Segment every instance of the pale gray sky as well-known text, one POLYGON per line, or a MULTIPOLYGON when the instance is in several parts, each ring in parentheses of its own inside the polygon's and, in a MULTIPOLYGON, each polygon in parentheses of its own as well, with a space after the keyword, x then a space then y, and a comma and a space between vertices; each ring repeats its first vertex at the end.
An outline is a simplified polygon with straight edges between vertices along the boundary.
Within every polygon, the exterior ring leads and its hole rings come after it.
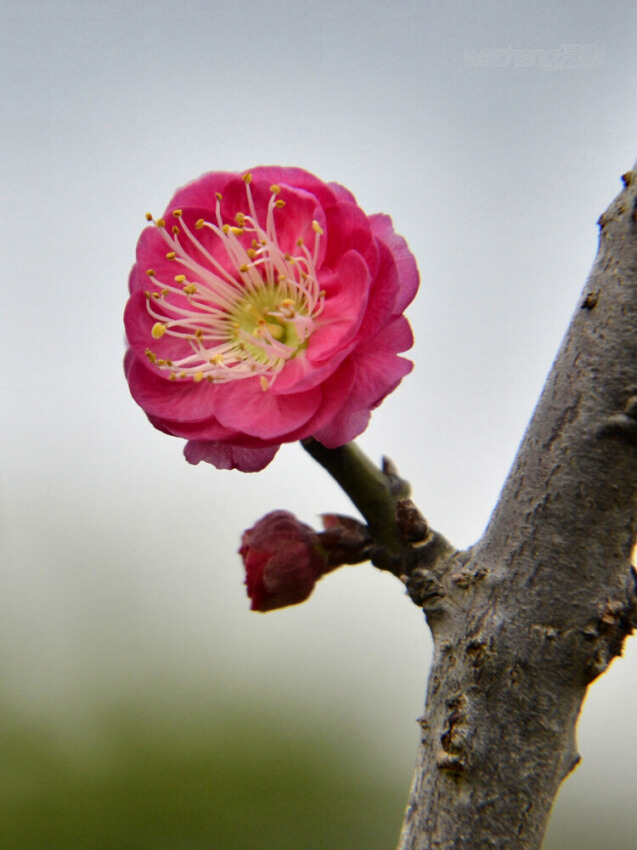
MULTIPOLYGON (((632 2, 363 2, 110 2, 5 2, 0 7, 1 150, 5 271, 2 283, 1 465, 3 538, 0 667, 8 698, 53 705, 59 694, 73 692, 98 668, 102 677, 88 692, 127 687, 139 677, 234 676, 250 682, 257 695, 307 702, 328 690, 334 710, 356 713, 356 700, 365 700, 364 724, 379 733, 391 723, 386 747, 410 759, 424 690, 429 642, 417 611, 407 603, 398 582, 367 567, 344 570, 323 582, 306 605, 263 617, 248 613, 236 551, 241 531, 273 507, 289 508, 310 523, 323 511, 351 511, 346 499, 297 446, 286 447, 264 473, 249 476, 185 464, 181 442, 154 431, 128 394, 121 368, 126 281, 146 209, 161 212, 176 187, 208 170, 242 170, 258 164, 298 165, 350 187, 366 212, 388 212, 418 258, 422 280, 420 294, 409 312, 417 340, 414 372, 375 414, 360 443, 375 459, 386 452, 412 480, 416 500, 434 525, 460 547, 477 539, 489 516, 597 249, 596 219, 620 189, 620 176, 637 158, 636 5, 632 2)), ((591 695, 580 733, 585 762, 575 779, 598 770, 615 746, 625 772, 604 783, 612 796, 636 781, 637 742, 632 723, 637 655, 633 647, 591 695)))

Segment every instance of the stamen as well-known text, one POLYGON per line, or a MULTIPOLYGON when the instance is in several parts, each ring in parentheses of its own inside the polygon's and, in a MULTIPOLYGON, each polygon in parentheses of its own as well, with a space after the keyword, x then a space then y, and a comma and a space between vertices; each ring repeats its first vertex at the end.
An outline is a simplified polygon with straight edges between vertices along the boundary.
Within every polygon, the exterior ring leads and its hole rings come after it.
POLYGON ((174 275, 175 286, 158 279, 153 268, 146 271, 158 289, 147 293, 147 310, 155 321, 150 336, 157 341, 167 336, 184 341, 183 357, 174 361, 157 357, 149 348, 146 353, 149 362, 161 370, 168 370, 170 379, 190 380, 195 383, 220 382, 257 377, 264 392, 270 387, 287 362, 305 348, 323 308, 325 294, 319 287, 316 268, 322 229, 317 221, 311 224, 316 235, 312 253, 300 236, 296 241, 297 253, 283 252, 279 245, 273 212, 285 208, 285 202, 278 197, 282 187, 271 185, 265 227, 260 224, 251 190, 252 174, 243 174, 249 213, 235 213, 233 225, 224 221, 221 214, 221 195, 217 192, 216 221, 196 220, 194 231, 208 228, 226 253, 227 262, 222 262, 217 248, 213 253, 205 247, 186 223, 181 209, 172 211, 173 216, 180 219, 180 225, 167 230, 163 218, 154 222, 170 249, 165 255, 167 260, 179 263, 188 273, 174 275))

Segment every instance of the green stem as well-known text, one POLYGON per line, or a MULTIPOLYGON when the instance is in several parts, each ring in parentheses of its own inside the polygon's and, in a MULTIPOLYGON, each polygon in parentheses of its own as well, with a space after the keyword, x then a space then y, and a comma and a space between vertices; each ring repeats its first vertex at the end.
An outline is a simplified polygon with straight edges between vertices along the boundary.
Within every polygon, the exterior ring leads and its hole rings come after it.
POLYGON ((398 502, 410 494, 409 484, 397 477, 387 462, 384 470, 379 469, 362 451, 354 442, 335 449, 328 449, 312 438, 301 441, 304 448, 330 474, 346 493, 365 519, 376 544, 386 547, 390 551, 398 551, 404 547, 399 535, 396 520, 396 513, 398 502))

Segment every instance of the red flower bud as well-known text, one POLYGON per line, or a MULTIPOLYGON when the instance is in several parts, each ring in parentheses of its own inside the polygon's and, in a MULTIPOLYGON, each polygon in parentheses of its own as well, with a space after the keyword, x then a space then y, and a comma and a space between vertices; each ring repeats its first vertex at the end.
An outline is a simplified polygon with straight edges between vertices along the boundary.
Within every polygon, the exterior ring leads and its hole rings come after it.
POLYGON ((251 609, 263 612, 300 603, 309 597, 316 582, 328 569, 318 547, 318 536, 311 527, 301 522, 290 512, 278 510, 269 513, 257 522, 254 527, 244 532, 239 552, 245 564, 247 593, 251 600, 251 609))

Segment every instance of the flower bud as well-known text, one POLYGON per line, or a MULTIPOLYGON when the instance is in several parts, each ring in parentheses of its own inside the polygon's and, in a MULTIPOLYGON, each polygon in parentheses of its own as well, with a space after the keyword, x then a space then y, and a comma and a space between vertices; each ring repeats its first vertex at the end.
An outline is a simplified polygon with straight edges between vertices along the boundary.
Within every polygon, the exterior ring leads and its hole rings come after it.
POLYGON ((309 597, 317 580, 329 569, 320 551, 318 535, 311 527, 301 522, 290 512, 278 510, 269 513, 257 522, 254 527, 244 532, 239 553, 243 560, 246 572, 245 582, 252 610, 263 612, 300 603, 309 597))

